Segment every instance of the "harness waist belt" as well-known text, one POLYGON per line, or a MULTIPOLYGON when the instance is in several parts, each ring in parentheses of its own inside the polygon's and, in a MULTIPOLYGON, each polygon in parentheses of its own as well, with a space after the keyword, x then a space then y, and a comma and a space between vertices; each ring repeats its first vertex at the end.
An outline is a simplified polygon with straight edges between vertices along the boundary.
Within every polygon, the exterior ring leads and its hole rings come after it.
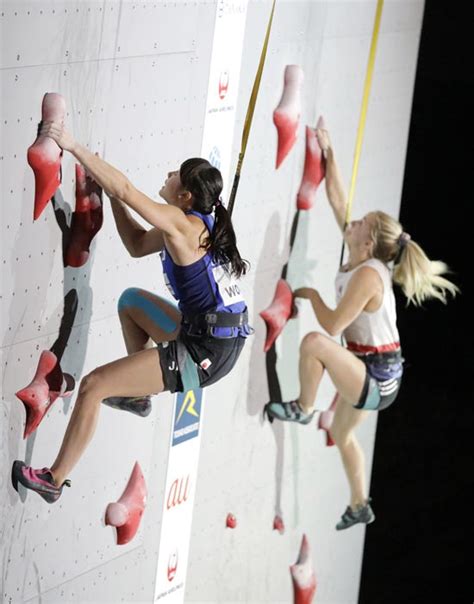
POLYGON ((234 327, 240 327, 248 324, 248 312, 244 311, 243 313, 207 312, 209 313, 200 314, 192 316, 183 316, 183 321, 191 325, 199 327, 225 327, 229 328, 234 327))
POLYGON ((377 364, 397 364, 404 361, 404 359, 402 356, 400 349, 396 351, 391 351, 380 353, 371 353, 362 355, 356 354, 361 360, 366 361, 377 364))

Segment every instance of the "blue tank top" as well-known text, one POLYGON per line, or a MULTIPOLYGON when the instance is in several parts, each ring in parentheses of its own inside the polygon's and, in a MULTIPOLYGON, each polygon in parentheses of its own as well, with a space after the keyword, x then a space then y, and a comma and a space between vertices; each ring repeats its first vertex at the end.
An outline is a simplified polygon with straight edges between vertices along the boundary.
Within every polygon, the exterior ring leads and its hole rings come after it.
MULTIPOLYGON (((160 253, 162 263, 165 282, 171 294, 178 302, 179 308, 183 315, 193 316, 211 311, 234 313, 241 313, 245 311, 246 305, 237 281, 231 274, 229 264, 222 264, 215 261, 209 251, 203 257, 190 265, 184 266, 176 265, 165 246, 160 253)), ((245 337, 252 332, 248 325, 236 328, 213 328, 213 334, 217 337, 245 337)), ((207 229, 211 233, 214 226, 214 218, 211 214, 205 215, 195 211, 186 212, 198 217, 203 221, 207 229)))

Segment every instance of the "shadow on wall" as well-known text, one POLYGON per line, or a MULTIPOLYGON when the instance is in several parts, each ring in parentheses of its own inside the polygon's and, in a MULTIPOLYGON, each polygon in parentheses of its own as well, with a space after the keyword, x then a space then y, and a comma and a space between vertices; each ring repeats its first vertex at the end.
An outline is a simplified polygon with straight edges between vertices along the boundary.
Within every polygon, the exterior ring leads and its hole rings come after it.
MULTIPOLYGON (((299 357, 299 346, 301 338, 301 321, 297 318, 288 322, 279 339, 280 358, 278 364, 278 372, 283 396, 283 400, 291 400, 299 395, 299 373, 298 369, 299 357)), ((300 211, 294 242, 287 265, 286 278, 293 291, 299 287, 306 286, 311 286, 314 281, 313 272, 317 265, 317 261, 308 257, 309 245, 309 233, 310 215, 308 211, 300 211)), ((298 439, 302 426, 290 425, 289 434, 292 446, 293 475, 294 487, 292 491, 294 499, 293 506, 294 516, 293 520, 294 526, 298 526, 299 520, 299 509, 297 497, 299 490, 299 474, 303 466, 298 457, 298 439)))
MULTIPOLYGON (((289 321, 278 341, 278 348, 283 358, 279 362, 275 342, 266 354, 263 353, 261 338, 254 338, 250 356, 251 370, 247 394, 247 410, 250 415, 262 414, 259 421, 264 422, 262 411, 264 406, 269 400, 282 401, 281 377, 287 391, 298 389, 298 360, 299 326, 296 321, 289 321), (263 390, 260 378, 263 374, 264 368, 267 377, 268 393, 263 390), (283 369, 277 372, 277 365, 283 369)), ((309 218, 306 212, 295 212, 290 234, 290 258, 285 262, 288 247, 284 246, 283 251, 278 250, 274 242, 279 242, 281 228, 278 214, 274 214, 270 220, 265 233, 263 252, 255 269, 258 276, 264 269, 264 259, 270 257, 275 260, 276 266, 282 266, 281 277, 296 282, 310 282, 310 275, 316 266, 315 262, 307 258, 309 231, 309 218)), ((284 423, 274 421, 271 425, 276 444, 275 475, 275 513, 281 515, 282 474, 284 465, 284 423)), ((254 305, 255 315, 268 306, 268 291, 255 287, 254 305)), ((297 453, 295 432, 291 431, 294 441, 293 452, 297 453)), ((259 324, 265 329, 262 319, 258 317, 259 324)), ((294 464, 296 468, 299 460, 295 457, 294 464)))
MULTIPOLYGON (((250 372, 247 394, 247 410, 250 416, 260 414, 260 422, 263 423, 263 407, 270 400, 276 401, 283 400, 282 388, 293 397, 298 395, 298 367, 300 328, 297 320, 290 320, 277 341, 281 359, 277 357, 276 342, 265 355, 263 351, 262 337, 253 339, 250 357, 250 372), (267 377, 268 391, 263 388, 261 377, 265 371, 267 377)), ((315 260, 308 258, 309 230, 309 212, 299 212, 295 214, 290 233, 290 257, 286 263, 287 246, 281 252, 277 247, 280 237, 281 228, 278 214, 274 213, 266 228, 263 252, 255 269, 257 276, 265 270, 265 259, 271 256, 277 266, 282 266, 281 276, 289 281, 292 287, 311 284, 312 274, 317 264, 315 260)), ((276 444, 275 473, 275 513, 282 516, 281 505, 282 477, 284 463, 284 422, 273 422, 271 426, 276 444)), ((257 314, 269 305, 269 292, 262 288, 255 287, 253 308, 260 329, 266 330, 263 321, 257 314)), ((294 465, 296 482, 298 465, 297 430, 290 430, 293 444, 294 465)), ((299 509, 295 500, 294 510, 299 509)), ((298 489, 294 488, 295 498, 298 489)))
MULTIPOLYGON (((50 349, 57 357, 63 371, 73 375, 76 381, 76 392, 83 370, 87 348, 88 336, 88 327, 91 319, 93 295, 90 285, 92 253, 87 263, 79 268, 66 267, 64 260, 63 312, 57 337, 50 349), (67 349, 71 336, 78 309, 79 309, 83 328, 74 337, 73 346, 67 349), (81 276, 79 285, 78 280, 79 273, 81 276)), ((22 427, 18 430, 13 430, 13 425, 24 424, 24 409, 21 403, 15 397, 14 393, 28 381, 28 376, 16 373, 4 378, 10 391, 9 398, 17 403, 12 405, 9 421, 11 427, 8 437, 8 460, 7 467, 9 468, 12 460, 18 458, 20 445, 19 435, 22 431, 22 427)), ((69 241, 70 229, 70 224, 72 213, 71 206, 65 201, 59 189, 52 200, 52 204, 56 221, 61 231, 63 258, 69 241)), ((25 455, 25 464, 31 465, 36 437, 36 430, 27 439, 25 455)), ((23 231, 20 227, 14 247, 14 252, 23 248, 22 235, 23 231)), ((72 397, 62 399, 64 416, 68 414, 71 404, 72 397)), ((56 313, 52 312, 45 330, 46 334, 54 329, 53 324, 56 313)), ((15 503, 17 495, 9 488, 11 504, 15 503)), ((44 308, 46 301, 46 294, 41 302, 36 304, 38 309, 44 308)), ((20 497, 23 502, 26 498, 26 491, 20 488, 20 497)), ((58 442, 53 445, 59 449, 62 435, 58 435, 58 442)), ((38 346, 35 353, 38 359, 41 352, 38 346)), ((92 242, 91 251, 96 244, 92 242)), ((47 416, 42 421, 48 421, 47 416)), ((46 286, 43 291, 48 291, 46 286)))
MULTIPOLYGON (((250 358, 250 371, 246 398, 247 404, 247 411, 250 416, 260 415, 260 424, 264 423, 263 412, 264 405, 268 402, 270 394, 278 392, 278 379, 274 370, 276 362, 276 355, 274 345, 266 355, 262 350, 265 336, 252 338, 250 358), (264 386, 263 375, 268 375, 268 391, 264 386)), ((284 266, 286 252, 286 246, 281 250, 277 249, 280 238, 280 216, 275 212, 270 219, 266 227, 262 254, 254 268, 257 277, 267 269, 265 260, 271 257, 277 266, 284 266)), ((281 422, 273 422, 272 427, 277 449, 275 467, 276 483, 275 487, 276 495, 276 513, 280 514, 282 475, 284 452, 284 427, 281 422)), ((255 320, 254 327, 257 333, 265 333, 265 325, 258 313, 271 303, 272 290, 254 286, 254 297, 253 304, 255 320)), ((275 285, 279 278, 275 277, 275 285)))
MULTIPOLYGON (((62 241, 64 276, 64 310, 58 337, 51 349, 56 355, 62 364, 64 370, 71 374, 75 378, 77 386, 82 374, 87 350, 88 334, 88 327, 92 318, 93 291, 89 284, 91 276, 93 251, 95 247, 95 238, 91 244, 91 253, 86 264, 79 268, 67 267, 64 259, 69 241, 72 212, 69 204, 65 203, 59 190, 54 199, 54 206, 55 216, 62 233, 62 241), (73 343, 73 345, 66 350, 67 345, 78 305, 83 328, 73 343), (68 314, 67 301, 72 292, 77 292, 76 288, 79 288, 79 294, 76 293, 77 304, 73 316, 68 314), (79 287, 78 282, 79 276, 81 282, 79 287), (64 334, 62 331, 64 321, 64 334)), ((63 412, 67 414, 72 399, 63 399, 63 412)))

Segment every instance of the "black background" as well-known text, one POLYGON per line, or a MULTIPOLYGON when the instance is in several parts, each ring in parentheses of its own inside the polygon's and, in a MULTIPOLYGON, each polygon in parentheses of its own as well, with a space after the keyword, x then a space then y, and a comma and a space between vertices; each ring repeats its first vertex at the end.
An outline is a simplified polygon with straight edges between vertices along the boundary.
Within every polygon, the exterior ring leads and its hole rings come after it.
POLYGON ((468 262, 474 236, 471 218, 472 147, 470 129, 473 111, 472 85, 474 32, 460 2, 438 2, 426 0, 413 103, 400 218, 404 227, 432 259, 442 259, 452 268, 452 279, 463 293, 446 306, 436 301, 427 302, 423 308, 405 307, 405 300, 397 291, 398 323, 406 365, 401 391, 396 404, 379 414, 370 494, 377 520, 367 528, 359 600, 359 604, 417 602, 473 602, 472 526, 474 522, 472 445, 474 390, 474 369, 471 339, 472 329, 466 306, 470 303, 468 262))

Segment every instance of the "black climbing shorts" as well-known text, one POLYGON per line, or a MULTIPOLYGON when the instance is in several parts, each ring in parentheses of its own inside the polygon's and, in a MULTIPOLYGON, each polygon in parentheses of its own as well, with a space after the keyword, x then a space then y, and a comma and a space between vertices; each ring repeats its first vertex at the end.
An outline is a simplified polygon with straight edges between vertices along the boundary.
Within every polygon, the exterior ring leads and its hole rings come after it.
POLYGON ((157 345, 164 382, 164 389, 171 392, 183 392, 195 388, 208 386, 216 382, 229 373, 237 362, 246 340, 242 337, 228 338, 217 338, 207 335, 191 336, 181 331, 175 341, 163 342, 157 345))
POLYGON ((359 401, 354 407, 358 409, 369 410, 381 410, 387 408, 396 400, 401 384, 403 369, 403 359, 401 355, 401 350, 392 352, 362 355, 356 355, 366 364, 366 374, 365 381, 359 401))

